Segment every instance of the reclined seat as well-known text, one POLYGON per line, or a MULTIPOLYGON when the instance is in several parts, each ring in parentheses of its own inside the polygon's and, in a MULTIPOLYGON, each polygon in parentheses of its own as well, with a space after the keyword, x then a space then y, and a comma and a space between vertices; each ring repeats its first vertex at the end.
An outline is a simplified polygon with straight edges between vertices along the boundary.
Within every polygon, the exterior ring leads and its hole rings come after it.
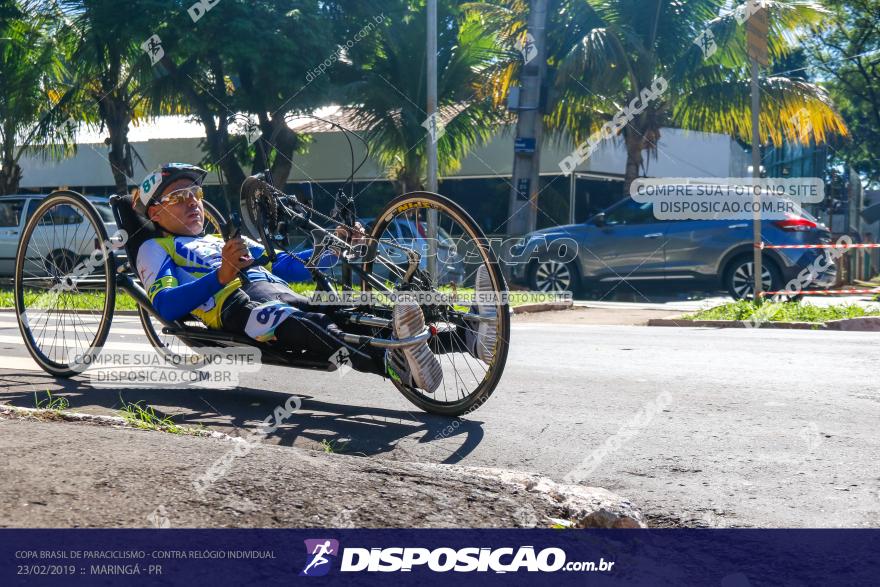
POLYGON ((148 240, 163 236, 154 223, 134 210, 132 206, 133 197, 129 194, 114 197, 111 201, 111 206, 119 228, 126 231, 128 238, 125 248, 132 270, 136 269, 136 255, 142 244, 148 240))

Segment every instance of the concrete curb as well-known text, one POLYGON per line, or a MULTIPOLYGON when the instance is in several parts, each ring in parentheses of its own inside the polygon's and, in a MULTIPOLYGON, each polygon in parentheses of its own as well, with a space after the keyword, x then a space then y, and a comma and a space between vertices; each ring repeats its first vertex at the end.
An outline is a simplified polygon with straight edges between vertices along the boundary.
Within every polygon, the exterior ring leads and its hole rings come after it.
POLYGON ((574 307, 573 301, 567 301, 563 302, 552 302, 528 304, 517 306, 512 309, 514 314, 521 314, 542 312, 553 311, 568 310, 574 307))
POLYGON ((766 321, 757 326, 749 321, 721 320, 690 320, 678 318, 666 318, 662 319, 649 319, 647 325, 649 326, 672 327, 684 327, 725 328, 761 328, 778 329, 801 330, 824 330, 828 329, 825 324, 820 323, 798 322, 774 322, 766 321))
MULTIPOLYGON (((0 405, 0 415, 11 415, 34 418, 44 420, 75 422, 131 429, 139 429, 131 424, 122 417, 90 414, 60 410, 21 407, 8 405, 0 405)), ((182 427, 186 435, 231 440, 237 440, 236 438, 219 432, 182 427)))
POLYGON ((868 316, 849 319, 833 320, 825 323, 826 328, 830 330, 847 331, 880 332, 880 316, 868 316))
POLYGON ((557 520, 564 526, 575 528, 648 528, 641 513, 631 502, 603 488, 558 483, 541 475, 503 469, 479 467, 464 467, 444 465, 425 465, 456 469, 463 473, 516 486, 528 492, 540 495, 555 506, 562 507, 565 512, 565 520, 557 520))
POLYGON ((774 322, 768 321, 756 326, 751 321, 705 320, 688 320, 678 316, 660 319, 649 319, 647 326, 674 327, 734 328, 759 328, 801 330, 826 330, 856 332, 880 332, 880 316, 871 316, 827 321, 823 323, 799 322, 774 322))

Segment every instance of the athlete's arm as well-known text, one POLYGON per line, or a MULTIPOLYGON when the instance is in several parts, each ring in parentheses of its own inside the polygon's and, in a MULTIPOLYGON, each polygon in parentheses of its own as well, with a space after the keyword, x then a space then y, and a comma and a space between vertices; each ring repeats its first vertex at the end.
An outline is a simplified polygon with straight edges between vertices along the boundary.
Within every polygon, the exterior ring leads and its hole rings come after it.
MULTIPOLYGON (((288 283, 312 281, 312 276, 306 265, 313 251, 309 249, 293 254, 282 252, 278 253, 271 269, 273 274, 283 279, 288 283)), ((324 270, 332 268, 338 261, 338 257, 333 253, 328 251, 322 255, 317 264, 318 268, 324 270)))
MULTIPOLYGON (((306 264, 313 253, 313 249, 307 249, 294 254, 282 251, 276 251, 276 260, 266 267, 271 273, 290 283, 312 281, 312 275, 306 267, 306 264)), ((332 268, 338 261, 338 256, 328 250, 320 258, 317 265, 319 269, 326 270, 332 268)), ((249 239, 245 239, 249 246, 249 252, 254 259, 260 260, 265 254, 265 249, 259 244, 249 239)))
POLYGON ((161 245, 151 240, 144 243, 139 250, 137 260, 137 269, 143 283, 148 292, 148 296, 154 308, 161 318, 167 321, 176 321, 186 316, 221 290, 223 286, 218 278, 219 268, 193 281, 180 285, 175 272, 176 265, 161 245))

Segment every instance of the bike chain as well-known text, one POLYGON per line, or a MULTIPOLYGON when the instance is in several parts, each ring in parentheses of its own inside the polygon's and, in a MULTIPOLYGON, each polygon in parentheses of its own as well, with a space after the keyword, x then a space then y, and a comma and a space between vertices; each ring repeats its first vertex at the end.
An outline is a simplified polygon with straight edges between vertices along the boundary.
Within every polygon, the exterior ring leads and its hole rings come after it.
MULTIPOLYGON (((307 210, 314 215, 319 217, 346 229, 351 233, 356 233, 360 232, 357 228, 346 224, 300 201, 294 196, 293 196, 299 206, 307 210)), ((276 194, 281 196, 290 197, 290 195, 286 194, 262 180, 260 180, 265 187, 271 190, 276 194)), ((385 245, 404 251, 411 250, 406 247, 390 242, 384 242, 385 245)), ((277 206, 276 208, 276 217, 277 215, 277 206)))

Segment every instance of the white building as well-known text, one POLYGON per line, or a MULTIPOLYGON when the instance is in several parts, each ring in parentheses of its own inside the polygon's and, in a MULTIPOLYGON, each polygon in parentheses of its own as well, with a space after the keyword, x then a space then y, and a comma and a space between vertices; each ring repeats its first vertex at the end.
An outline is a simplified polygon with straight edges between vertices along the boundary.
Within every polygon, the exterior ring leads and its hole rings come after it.
MULTIPOLYGON (((558 163, 574 149, 547 142, 542 151, 542 186, 553 200, 554 215, 538 220, 544 225, 583 219, 588 214, 620 197, 626 154, 621 140, 609 140, 569 177, 563 176, 558 163)), ((457 173, 442 178, 441 191, 461 202, 491 231, 496 207, 500 216, 506 215, 513 157, 514 129, 505 128, 489 143, 473 151, 463 162, 457 173), (475 199, 483 198, 481 191, 495 203, 474 214, 475 199)), ((647 175, 671 177, 721 177, 746 175, 747 155, 735 140, 723 135, 666 128, 662 130, 657 157, 648 162, 647 175)), ((36 156, 22 159, 23 174, 22 191, 45 193, 61 186, 92 194, 111 194, 114 184, 107 158, 109 148, 97 134, 82 133, 76 156, 60 161, 46 161, 36 156)), ((201 125, 178 118, 167 118, 150 124, 131 128, 130 138, 133 148, 143 161, 144 167, 136 162, 133 184, 161 163, 170 161, 199 162, 205 158, 199 144, 203 135, 201 125)), ((313 134, 307 153, 294 155, 289 183, 310 182, 329 184, 346 181, 351 169, 348 144, 341 133, 322 123, 301 119, 291 124, 292 129, 313 134)), ((381 168, 372 159, 358 173, 359 190, 371 184, 381 188, 386 179, 381 168)), ((205 184, 219 185, 219 177, 213 172, 205 184)), ((355 155, 358 162, 363 154, 363 147, 355 143, 355 155)))

